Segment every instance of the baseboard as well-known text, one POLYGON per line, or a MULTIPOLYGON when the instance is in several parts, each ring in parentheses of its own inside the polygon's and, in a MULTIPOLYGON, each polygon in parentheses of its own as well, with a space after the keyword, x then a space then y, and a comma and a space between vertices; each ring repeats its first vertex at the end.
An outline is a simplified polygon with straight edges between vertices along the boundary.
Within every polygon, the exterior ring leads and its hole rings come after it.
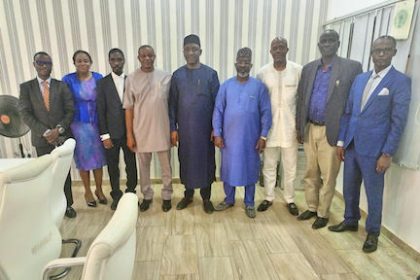
MULTIPOLYGON (((384 226, 382 224, 381 229, 381 234, 382 234, 388 238, 417 261, 418 262, 420 262, 420 252, 418 252, 413 248, 402 240, 392 232, 384 226)), ((337 191, 335 191, 335 193, 336 197, 337 197, 344 202, 344 199, 342 194, 337 191)), ((365 220, 367 216, 367 214, 364 210, 360 209, 361 213, 361 215, 365 220)))

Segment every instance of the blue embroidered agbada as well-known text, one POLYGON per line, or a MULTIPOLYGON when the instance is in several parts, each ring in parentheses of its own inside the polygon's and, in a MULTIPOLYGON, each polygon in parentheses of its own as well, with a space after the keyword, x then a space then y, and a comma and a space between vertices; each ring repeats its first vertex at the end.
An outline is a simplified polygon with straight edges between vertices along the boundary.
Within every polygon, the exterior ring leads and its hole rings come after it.
POLYGON ((213 117, 214 136, 222 136, 224 143, 224 148, 222 149, 221 180, 226 183, 232 186, 244 186, 256 183, 259 177, 260 163, 259 151, 255 149, 260 136, 266 137, 272 124, 271 106, 267 88, 262 82, 254 78, 250 77, 248 81, 240 83, 235 76, 222 84, 217 96, 213 117))
POLYGON ((214 145, 210 140, 212 129, 212 117, 216 95, 219 89, 219 83, 217 72, 208 66, 201 64, 198 69, 190 69, 184 66, 175 71, 172 75, 169 102, 169 109, 170 125, 171 131, 178 131, 179 142, 178 153, 180 164, 180 174, 181 182, 187 188, 204 188, 209 186, 215 179, 215 152, 214 145))

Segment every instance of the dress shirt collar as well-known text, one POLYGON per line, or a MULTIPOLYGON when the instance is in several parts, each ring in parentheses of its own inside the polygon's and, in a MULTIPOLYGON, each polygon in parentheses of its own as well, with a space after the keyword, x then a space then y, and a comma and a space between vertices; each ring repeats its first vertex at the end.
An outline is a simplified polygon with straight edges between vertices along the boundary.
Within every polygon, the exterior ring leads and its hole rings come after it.
POLYGON ((112 72, 111 73, 113 79, 118 79, 116 80, 120 79, 124 79, 125 77, 124 71, 121 75, 117 75, 116 73, 112 72))
POLYGON ((381 80, 382 79, 385 77, 385 76, 390 70, 392 66, 393 65, 390 65, 384 69, 378 73, 377 74, 373 68, 373 70, 371 76, 371 78, 377 76, 379 76, 381 80))
MULTIPOLYGON (((41 94, 43 91, 43 84, 44 80, 43 80, 38 76, 37 75, 37 79, 39 86, 41 94)), ((51 85, 51 76, 46 80, 48 82, 49 88, 51 85)))
MULTIPOLYGON (((37 79, 40 86, 42 86, 42 84, 44 81, 45 80, 43 80, 38 76, 37 75, 37 79)), ((46 81, 48 81, 49 86, 51 83, 51 75, 46 81)))

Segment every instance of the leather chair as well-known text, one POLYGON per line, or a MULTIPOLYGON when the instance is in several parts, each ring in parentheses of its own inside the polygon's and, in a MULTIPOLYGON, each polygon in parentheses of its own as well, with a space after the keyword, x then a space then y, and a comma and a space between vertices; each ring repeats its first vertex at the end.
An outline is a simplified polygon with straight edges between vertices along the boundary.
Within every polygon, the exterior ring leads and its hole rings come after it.
POLYGON ((51 269, 70 266, 78 266, 83 265, 83 270, 81 279, 88 280, 109 280, 113 279, 130 280, 132 276, 135 258, 136 244, 136 227, 138 215, 138 196, 132 193, 126 193, 122 197, 114 214, 111 219, 105 227, 95 239, 89 248, 86 257, 68 258, 57 259, 52 261, 45 266, 43 275, 43 279, 47 280, 51 269))
MULTIPOLYGON (((57 227, 60 228, 63 220, 67 205, 66 198, 63 189, 64 184, 70 169, 76 143, 74 139, 70 138, 65 141, 64 144, 54 149, 51 153, 54 161, 52 169, 53 175, 53 187, 50 194, 51 200, 51 213, 57 227)), ((77 256, 82 244, 81 240, 75 239, 66 239, 62 240, 62 244, 73 244, 74 248, 71 254, 71 258, 77 256)), ((50 279, 59 279, 67 275, 71 268, 67 267, 61 272, 50 277, 50 279)))
POLYGON ((59 257, 61 250, 61 237, 58 229, 51 215, 50 194, 52 190, 52 169, 53 159, 51 155, 47 155, 27 161, 16 167, 0 172, 0 267, 2 279, 9 279, 16 280, 37 278, 42 272, 43 267, 50 261, 59 257))

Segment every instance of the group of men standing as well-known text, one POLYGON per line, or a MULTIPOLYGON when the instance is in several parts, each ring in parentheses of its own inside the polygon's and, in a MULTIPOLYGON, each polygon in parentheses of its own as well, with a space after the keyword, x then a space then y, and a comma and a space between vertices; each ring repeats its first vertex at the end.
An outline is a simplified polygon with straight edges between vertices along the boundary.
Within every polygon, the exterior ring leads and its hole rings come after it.
MULTIPOLYGON (((110 50, 108 59, 113 72, 98 82, 98 113, 100 133, 106 153, 113 200, 111 208, 115 209, 122 194, 120 189, 119 152, 123 149, 127 176, 127 191, 135 192, 137 181, 136 152, 139 166, 141 191, 144 197, 139 211, 146 211, 152 202, 154 195, 150 178, 150 165, 153 152, 158 156, 162 177, 162 210, 166 212, 171 209, 172 187, 170 157, 171 146, 178 146, 181 182, 185 187, 184 196, 175 208, 179 210, 186 208, 193 200, 194 189, 200 188, 204 212, 223 211, 235 204, 235 186, 245 186, 245 214, 251 218, 255 217, 254 195, 260 167, 260 152, 264 159, 263 172, 266 197, 257 207, 257 211, 266 211, 274 202, 277 166, 280 159, 283 170, 283 195, 289 212, 300 220, 316 218, 311 228, 318 229, 326 226, 329 220, 329 212, 341 163, 344 159, 344 181, 345 221, 328 229, 337 232, 358 230, 360 185, 364 180, 368 201, 367 238, 363 247, 364 252, 375 252, 380 230, 384 173, 389 166, 405 125, 411 93, 409 78, 392 67, 391 61, 396 52, 396 41, 390 36, 380 36, 372 45, 371 54, 375 70, 362 73, 361 63, 336 56, 340 43, 338 33, 328 29, 321 34, 318 44, 322 57, 302 67, 286 58, 289 49, 286 38, 275 37, 271 43, 270 52, 274 61, 260 68, 256 78, 249 77, 252 66, 252 51, 248 48, 238 49, 235 66, 237 74, 220 85, 216 71, 200 62, 201 44, 198 35, 189 35, 184 38, 183 53, 187 63, 171 74, 154 68, 155 52, 150 45, 142 45, 138 51, 139 69, 127 76, 123 74, 124 54, 119 48, 110 50), (296 177, 298 143, 303 143, 306 157, 305 196, 308 209, 300 214, 294 200, 294 185, 296 177), (221 179, 224 183, 225 199, 214 207, 210 199, 212 183, 215 179, 215 146, 222 150, 221 179)), ((33 144, 41 151, 38 146, 51 146, 54 140, 42 136, 43 129, 36 126, 37 114, 23 110, 26 123, 32 128, 33 144)), ((71 109, 66 109, 67 113, 46 126, 68 128, 71 109)), ((37 83, 49 77, 34 56, 34 65, 38 73, 37 83)), ((27 91, 21 86, 21 100, 25 103, 27 91)), ((36 92, 30 94, 39 94, 39 85, 36 92)))

